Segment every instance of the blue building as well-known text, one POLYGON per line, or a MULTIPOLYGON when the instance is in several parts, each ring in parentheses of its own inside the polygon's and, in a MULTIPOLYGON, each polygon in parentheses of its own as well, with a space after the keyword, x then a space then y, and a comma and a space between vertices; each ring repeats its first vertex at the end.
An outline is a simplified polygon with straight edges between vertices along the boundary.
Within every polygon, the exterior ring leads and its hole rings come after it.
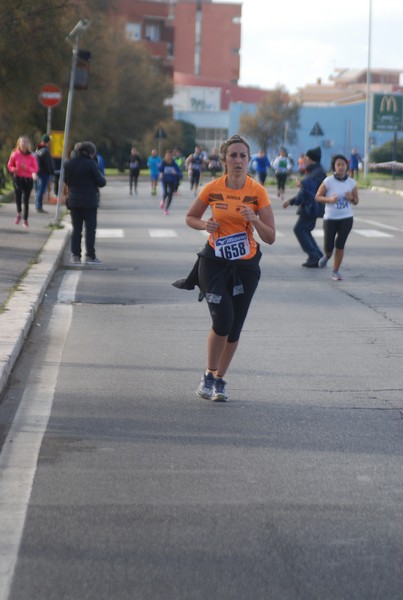
MULTIPOLYGON (((288 142, 286 129, 282 143, 292 156, 296 165, 298 156, 308 149, 317 146, 321 146, 323 166, 328 169, 333 155, 339 152, 348 156, 354 146, 359 155, 364 158, 366 105, 366 70, 345 69, 338 72, 332 85, 324 85, 319 82, 301 89, 299 93, 300 111, 300 126, 297 133, 297 141, 293 144, 288 142)), ((227 137, 240 131, 241 116, 246 113, 255 114, 260 98, 250 96, 257 91, 252 88, 233 87, 229 89, 227 84, 215 81, 205 82, 195 78, 191 81, 182 80, 179 87, 175 81, 176 92, 173 104, 174 118, 188 121, 195 125, 197 142, 208 150, 219 145, 227 137)), ((389 70, 373 70, 371 74, 371 92, 390 94, 401 94, 403 90, 400 86, 400 72, 389 70)), ((393 139, 394 132, 368 131, 369 150, 393 139)), ((279 148, 268 148, 269 158, 276 156, 279 148)), ((251 139, 252 152, 257 152, 258 148, 251 139)))

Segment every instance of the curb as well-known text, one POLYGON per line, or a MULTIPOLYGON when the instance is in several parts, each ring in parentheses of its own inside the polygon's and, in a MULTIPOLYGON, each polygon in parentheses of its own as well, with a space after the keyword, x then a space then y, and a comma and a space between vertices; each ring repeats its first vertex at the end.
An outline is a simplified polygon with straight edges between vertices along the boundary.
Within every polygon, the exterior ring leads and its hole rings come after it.
POLYGON ((403 196, 403 190, 398 190, 389 188, 374 186, 370 188, 372 192, 373 191, 384 193, 397 195, 402 196, 403 196))
POLYGON ((63 222, 64 228, 52 231, 38 258, 38 262, 32 265, 28 272, 18 285, 18 289, 8 301, 3 312, 0 316, 0 329, 2 333, 0 343, 0 395, 5 388, 11 372, 18 358, 40 306, 46 290, 57 268, 71 231, 71 225, 63 222))

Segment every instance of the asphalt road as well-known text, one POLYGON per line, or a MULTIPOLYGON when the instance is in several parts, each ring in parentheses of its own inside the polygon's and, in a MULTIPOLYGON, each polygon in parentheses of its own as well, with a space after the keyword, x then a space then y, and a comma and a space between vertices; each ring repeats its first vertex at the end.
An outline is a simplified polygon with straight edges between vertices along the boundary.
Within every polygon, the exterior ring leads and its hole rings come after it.
POLYGON ((100 268, 71 268, 68 250, 54 278, 0 406, 2 441, 0 592, 0 600, 207 600, 401 600, 403 585, 403 464, 402 460, 403 378, 402 374, 403 330, 402 198, 361 191, 354 227, 346 248, 342 282, 332 282, 329 270, 302 269, 304 257, 293 235, 294 209, 283 210, 276 196, 272 197, 279 235, 274 247, 263 247, 262 278, 228 377, 229 403, 217 405, 198 398, 194 393, 204 366, 209 319, 205 303, 197 303, 197 293, 178 290, 170 284, 188 273, 206 237, 184 226, 184 213, 192 198, 185 184, 166 218, 144 183, 137 197, 129 197, 126 182, 117 182, 103 190, 96 253, 105 262, 100 268))

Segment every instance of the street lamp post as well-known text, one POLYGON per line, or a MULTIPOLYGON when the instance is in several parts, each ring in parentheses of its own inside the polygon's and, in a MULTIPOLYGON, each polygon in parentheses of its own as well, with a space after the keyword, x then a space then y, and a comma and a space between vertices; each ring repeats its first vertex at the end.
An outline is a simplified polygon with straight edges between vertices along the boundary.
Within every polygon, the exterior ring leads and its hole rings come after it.
POLYGON ((90 22, 87 18, 79 21, 69 34, 66 39, 71 42, 73 46, 72 55, 72 62, 70 75, 69 88, 66 112, 64 132, 64 137, 62 154, 59 180, 59 184, 55 220, 57 223, 60 218, 61 205, 63 194, 64 170, 64 163, 66 159, 70 127, 75 78, 79 42, 80 38, 90 25, 90 22))
POLYGON ((369 21, 368 44, 368 56, 366 90, 365 120, 365 128, 364 151, 364 178, 366 178, 368 174, 369 154, 369 140, 370 122, 369 124, 370 116, 370 85, 371 75, 370 71, 371 67, 371 41, 372 19, 372 0, 369 0, 369 21))

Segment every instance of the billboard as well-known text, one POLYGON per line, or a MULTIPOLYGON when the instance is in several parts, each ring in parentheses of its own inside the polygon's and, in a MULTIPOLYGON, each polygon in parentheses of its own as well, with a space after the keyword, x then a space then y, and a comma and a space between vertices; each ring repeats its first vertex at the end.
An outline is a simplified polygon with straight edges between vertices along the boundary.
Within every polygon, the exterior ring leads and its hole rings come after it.
POLYGON ((386 94, 374 94, 373 97, 372 124, 372 130, 377 131, 401 131, 403 128, 403 95, 384 93, 386 94))

